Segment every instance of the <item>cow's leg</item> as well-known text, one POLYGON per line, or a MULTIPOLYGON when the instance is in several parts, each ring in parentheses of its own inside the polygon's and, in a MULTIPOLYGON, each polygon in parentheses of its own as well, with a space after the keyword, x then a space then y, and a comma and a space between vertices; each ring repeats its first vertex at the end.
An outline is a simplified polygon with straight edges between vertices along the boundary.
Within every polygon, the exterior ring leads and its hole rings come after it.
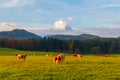
POLYGON ((58 64, 58 60, 54 61, 57 63, 55 64, 58 64))

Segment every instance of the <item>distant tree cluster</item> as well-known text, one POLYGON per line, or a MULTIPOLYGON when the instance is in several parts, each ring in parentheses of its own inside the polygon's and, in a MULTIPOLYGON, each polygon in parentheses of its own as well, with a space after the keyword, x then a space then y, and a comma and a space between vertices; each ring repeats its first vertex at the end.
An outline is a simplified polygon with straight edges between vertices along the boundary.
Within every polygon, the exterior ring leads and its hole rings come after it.
POLYGON ((120 53, 120 38, 108 38, 94 39, 79 41, 81 40, 71 40, 65 41, 67 40, 61 40, 52 38, 48 38, 34 39, 23 39, 19 40, 13 39, 4 38, 0 38, 0 47, 11 48, 17 49, 19 50, 23 50, 38 51, 49 51, 64 52, 78 53, 89 54, 111 54, 118 53, 116 54, 120 53))

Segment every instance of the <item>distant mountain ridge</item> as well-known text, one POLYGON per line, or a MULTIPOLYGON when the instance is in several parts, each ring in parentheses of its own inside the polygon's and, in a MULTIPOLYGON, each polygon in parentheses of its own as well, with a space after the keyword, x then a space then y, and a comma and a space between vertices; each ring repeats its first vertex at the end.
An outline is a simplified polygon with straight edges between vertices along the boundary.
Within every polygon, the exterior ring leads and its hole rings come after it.
MULTIPOLYGON (((97 39, 102 37, 94 35, 88 34, 82 34, 80 35, 76 35, 78 36, 72 35, 53 35, 49 36, 49 38, 53 38, 63 40, 80 40, 93 39, 97 39)), ((48 36, 47 35, 47 37, 48 37, 48 36)))
MULTIPOLYGON (((12 39, 13 38, 18 40, 21 39, 25 39, 38 38, 42 38, 42 37, 33 33, 27 31, 23 29, 15 29, 11 31, 4 31, 0 32, 0 38, 7 38, 12 39)), ((48 33, 48 35, 44 37, 49 38, 53 38, 63 40, 83 40, 90 39, 101 38, 101 37, 94 35, 88 34, 74 35, 49 35, 48 33)))
POLYGON ((33 33, 27 31, 23 29, 15 29, 11 31, 4 31, 0 32, 0 38, 6 38, 13 39, 11 38, 20 39, 24 39, 37 38, 41 38, 41 37, 33 33))

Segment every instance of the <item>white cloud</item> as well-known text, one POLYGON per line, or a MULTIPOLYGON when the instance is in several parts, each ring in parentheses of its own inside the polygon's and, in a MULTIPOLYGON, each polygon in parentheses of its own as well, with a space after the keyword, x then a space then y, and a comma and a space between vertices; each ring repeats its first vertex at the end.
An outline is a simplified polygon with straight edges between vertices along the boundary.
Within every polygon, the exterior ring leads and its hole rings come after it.
POLYGON ((109 8, 116 7, 120 7, 120 3, 118 4, 108 4, 100 6, 100 8, 109 8))
POLYGON ((108 3, 110 4, 98 5, 94 5, 90 6, 89 5, 90 9, 95 10, 103 9, 110 8, 116 8, 120 7, 120 3, 108 3))
POLYGON ((68 20, 73 20, 73 18, 72 17, 68 17, 68 20))
POLYGON ((29 31, 41 36, 51 35, 55 35, 59 34, 64 35, 77 35, 81 34, 81 31, 71 30, 66 30, 68 31, 62 30, 53 30, 47 29, 49 30, 29 30, 29 31))
POLYGON ((34 0, 6 0, 2 2, 1 1, 0 6, 3 7, 9 8, 12 7, 22 6, 33 3, 34 0))
POLYGON ((7 23, 4 22, 0 23, 0 31, 10 31, 16 28, 17 24, 13 23, 7 23))
POLYGON ((56 21, 54 24, 54 27, 51 29, 56 30, 72 30, 72 28, 68 26, 68 23, 62 20, 58 20, 60 21, 56 21))

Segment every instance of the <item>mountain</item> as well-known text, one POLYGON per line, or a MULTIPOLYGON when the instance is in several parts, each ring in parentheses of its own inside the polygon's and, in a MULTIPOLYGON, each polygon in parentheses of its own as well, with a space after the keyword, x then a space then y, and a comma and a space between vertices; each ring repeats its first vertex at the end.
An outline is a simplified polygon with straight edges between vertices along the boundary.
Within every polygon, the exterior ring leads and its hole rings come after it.
MULTIPOLYGON (((53 38, 63 40, 81 40, 92 39, 96 39, 101 38, 101 37, 94 35, 86 34, 82 34, 80 35, 75 36, 73 35, 55 35, 49 36, 49 38, 53 38)), ((47 37, 48 37, 48 36, 47 35, 47 37)))
POLYGON ((41 37, 37 35, 22 29, 15 29, 11 31, 6 31, 0 32, 0 38, 6 38, 13 39, 11 38, 19 39, 23 39, 36 38, 41 38, 41 37))

